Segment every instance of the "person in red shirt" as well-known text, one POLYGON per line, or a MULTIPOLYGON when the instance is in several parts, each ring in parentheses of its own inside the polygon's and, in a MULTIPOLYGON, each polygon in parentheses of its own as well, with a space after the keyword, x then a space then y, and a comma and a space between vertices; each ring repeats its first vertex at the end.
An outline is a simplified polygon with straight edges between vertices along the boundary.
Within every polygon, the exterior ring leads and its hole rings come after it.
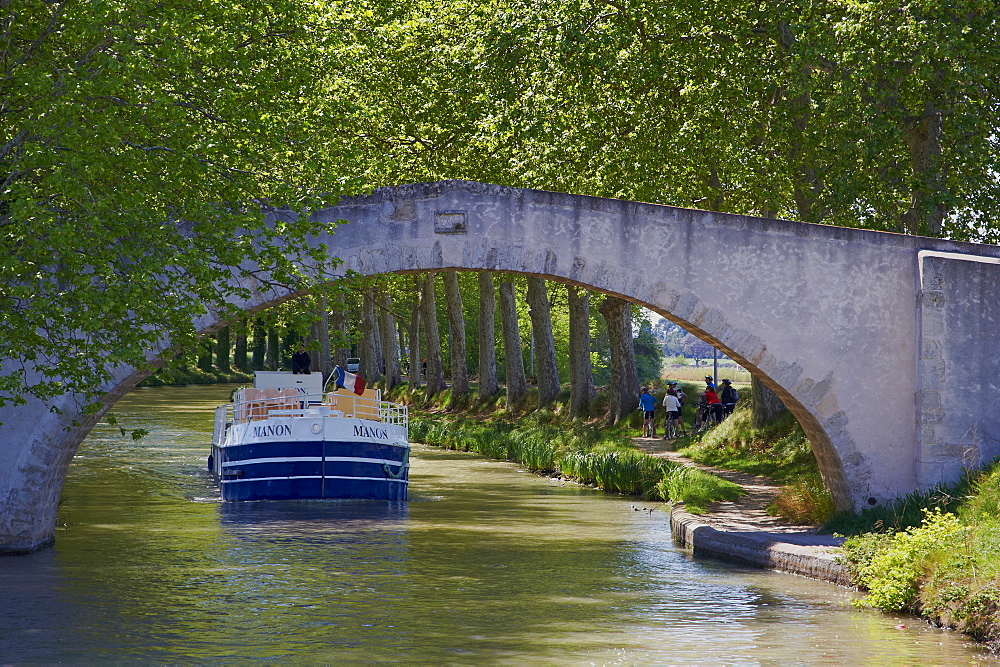
POLYGON ((712 415, 714 421, 718 424, 723 420, 724 414, 724 407, 714 389, 706 389, 704 396, 712 415))

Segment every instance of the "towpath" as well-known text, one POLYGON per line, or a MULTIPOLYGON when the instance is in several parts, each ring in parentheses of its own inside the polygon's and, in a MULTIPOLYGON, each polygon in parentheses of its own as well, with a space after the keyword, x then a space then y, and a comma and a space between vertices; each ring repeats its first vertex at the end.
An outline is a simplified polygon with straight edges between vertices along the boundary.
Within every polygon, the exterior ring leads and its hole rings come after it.
POLYGON ((697 554, 731 559, 773 569, 825 580, 844 585, 850 584, 846 570, 834 560, 844 539, 828 535, 817 535, 815 526, 790 525, 767 513, 767 508, 781 487, 769 479, 745 473, 720 469, 696 463, 671 450, 672 443, 658 438, 632 438, 638 447, 649 454, 687 466, 699 468, 742 486, 747 493, 736 501, 712 503, 707 514, 695 515, 688 512, 680 504, 671 511, 671 524, 674 537, 697 554))

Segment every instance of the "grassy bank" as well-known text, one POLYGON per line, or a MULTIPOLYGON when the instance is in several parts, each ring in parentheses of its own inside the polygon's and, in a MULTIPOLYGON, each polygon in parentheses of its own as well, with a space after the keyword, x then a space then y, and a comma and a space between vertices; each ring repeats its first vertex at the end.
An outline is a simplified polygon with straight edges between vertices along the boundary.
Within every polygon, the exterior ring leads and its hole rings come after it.
MULTIPOLYGON (((675 444, 680 454, 696 462, 720 468, 744 472, 769 478, 784 486, 769 508, 770 513, 792 523, 807 524, 822 524, 834 514, 834 502, 822 479, 810 444, 795 419, 789 414, 777 422, 761 428, 753 427, 749 404, 745 403, 721 424, 700 435, 690 435, 679 438, 675 444)), ((693 416, 686 421, 689 425, 693 420, 693 416)))
POLYGON ((139 386, 142 387, 179 386, 195 384, 248 383, 253 383, 254 377, 252 372, 246 373, 236 370, 226 372, 217 370, 205 371, 196 368, 182 369, 160 370, 146 378, 139 386))
MULTIPOLYGON (((536 473, 561 476, 608 491, 650 500, 683 502, 691 512, 704 513, 712 501, 733 500, 743 493, 741 487, 713 475, 646 454, 637 449, 629 436, 637 427, 628 423, 601 429, 599 420, 589 423, 566 418, 568 396, 563 396, 547 410, 529 411, 530 396, 522 408, 510 411, 502 410, 496 400, 484 406, 470 402, 461 413, 446 413, 441 408, 447 401, 448 396, 440 396, 441 404, 415 409, 410 421, 411 441, 481 454, 488 457, 517 463, 536 473)), ((392 400, 408 402, 414 397, 423 397, 420 392, 411 397, 406 387, 392 392, 392 400)))
MULTIPOLYGON (((869 594, 855 603, 886 611, 918 614, 941 626, 953 628, 1000 648, 1000 462, 981 472, 971 472, 957 484, 909 495, 896 502, 858 512, 833 513, 833 502, 820 477, 812 450, 800 427, 791 416, 759 430, 752 426, 749 410, 743 408, 706 434, 678 438, 677 448, 682 455, 705 464, 765 476, 786 485, 770 510, 791 521, 824 525, 822 531, 848 535, 842 558, 858 587, 869 594)), ((615 428, 600 428, 597 421, 590 424, 565 420, 566 395, 548 410, 533 412, 533 395, 511 411, 502 410, 502 399, 478 407, 471 398, 461 414, 443 412, 446 395, 426 412, 417 410, 413 422, 413 440, 515 462, 537 472, 564 476, 611 491, 654 500, 680 500, 696 511, 704 511, 712 500, 733 499, 739 490, 712 476, 637 451, 630 439, 640 431, 638 414, 615 428)), ((698 383, 687 383, 684 389, 692 399, 699 389, 698 383)), ((689 427, 694 417, 690 405, 684 420, 689 427)), ((422 391, 412 398, 423 400, 422 391)))
POLYGON ((983 471, 970 473, 956 485, 910 496, 884 508, 838 517, 841 527, 860 533, 847 539, 843 559, 851 571, 856 584, 869 594, 856 603, 887 611, 899 611, 921 615, 938 625, 958 630, 1000 649, 1000 464, 995 463, 983 471))

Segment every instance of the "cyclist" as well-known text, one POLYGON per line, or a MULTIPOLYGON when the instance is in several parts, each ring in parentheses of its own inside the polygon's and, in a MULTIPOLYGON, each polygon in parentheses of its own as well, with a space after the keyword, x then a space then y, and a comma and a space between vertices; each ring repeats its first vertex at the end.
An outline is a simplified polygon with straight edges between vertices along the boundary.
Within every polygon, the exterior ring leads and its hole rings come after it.
POLYGON ((707 427, 711 412, 704 394, 698 394, 699 403, 696 408, 695 415, 695 419, 693 429, 696 433, 701 431, 707 427))
POLYGON ((724 418, 732 413, 739 398, 738 392, 732 386, 730 379, 724 379, 721 381, 722 387, 721 392, 719 397, 724 407, 724 418))
POLYGON ((720 424, 723 419, 724 411, 724 407, 714 389, 706 389, 705 394, 705 401, 710 411, 711 420, 716 424, 720 424))
POLYGON ((680 434, 683 425, 681 419, 681 405, 675 389, 669 388, 663 399, 662 403, 666 413, 665 431, 662 439, 668 439, 671 429, 671 425, 673 425, 673 438, 680 434))
POLYGON ((668 388, 674 390, 679 401, 682 409, 686 402, 686 395, 684 391, 679 387, 677 381, 669 381, 668 384, 668 388))
POLYGON ((654 416, 656 403, 656 399, 649 392, 648 387, 641 387, 639 398, 639 408, 643 413, 643 437, 655 437, 655 429, 654 416))

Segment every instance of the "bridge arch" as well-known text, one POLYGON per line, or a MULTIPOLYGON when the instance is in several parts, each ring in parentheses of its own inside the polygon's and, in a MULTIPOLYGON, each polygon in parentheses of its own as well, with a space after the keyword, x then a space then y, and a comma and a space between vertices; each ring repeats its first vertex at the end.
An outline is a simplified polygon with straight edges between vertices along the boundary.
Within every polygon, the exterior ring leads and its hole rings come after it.
MULTIPOLYGON (((349 270, 364 275, 455 269, 528 274, 613 295, 649 308, 723 350, 778 394, 803 426, 839 507, 859 508, 958 477, 963 466, 1000 455, 1000 411, 968 402, 968 391, 996 391, 1000 362, 984 352, 980 340, 1000 335, 1000 308, 987 303, 991 289, 1000 294, 1000 248, 923 238, 460 181, 386 187, 312 214, 316 223, 347 222, 317 237, 349 270), (971 343, 966 334, 970 329, 980 337, 971 343)), ((59 491, 73 453, 98 416, 82 419, 78 427, 65 429, 80 414, 71 395, 59 402, 60 415, 36 404, 0 410, 0 550, 30 550, 51 540, 59 491)), ((143 378, 135 369, 122 368, 103 401, 107 409, 143 378)), ((295 295, 263 287, 239 307, 249 311, 265 309, 295 295)), ((225 324, 211 313, 195 324, 207 333, 225 324)))

